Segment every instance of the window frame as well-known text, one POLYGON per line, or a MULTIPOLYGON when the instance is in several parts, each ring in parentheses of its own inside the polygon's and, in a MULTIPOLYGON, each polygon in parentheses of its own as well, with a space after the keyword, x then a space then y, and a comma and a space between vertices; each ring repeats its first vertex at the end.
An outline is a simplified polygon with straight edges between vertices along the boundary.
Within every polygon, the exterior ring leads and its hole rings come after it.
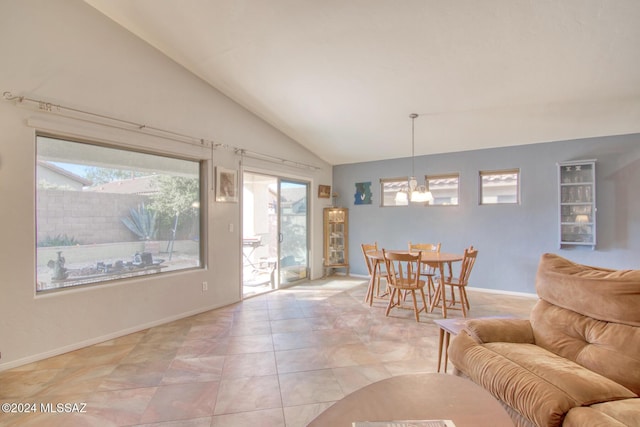
MULTIPOLYGON (((34 239, 35 243, 34 270, 36 276, 34 285, 36 295, 67 291, 134 281, 140 279, 206 269, 206 212, 208 192, 206 191, 208 180, 208 160, 195 156, 184 156, 122 144, 90 140, 45 132, 36 132, 34 140, 35 158, 34 170, 36 178, 34 193, 35 197, 34 206, 34 239), (43 286, 39 279, 38 269, 42 268, 39 250, 43 247, 38 237, 38 231, 41 218, 39 212, 39 193, 41 189, 37 177, 37 168, 41 162, 71 163, 79 160, 70 158, 65 162, 64 156, 58 160, 45 160, 40 158, 40 138, 57 140, 63 143, 79 144, 89 148, 94 147, 99 149, 114 150, 118 151, 117 156, 126 156, 131 153, 142 156, 150 156, 148 162, 153 163, 152 157, 170 162, 188 162, 194 165, 185 164, 187 168, 197 168, 197 178, 198 182, 197 199, 192 204, 194 211, 192 225, 197 228, 193 237, 197 239, 197 253, 192 259, 197 265, 183 266, 165 271, 160 268, 150 268, 143 271, 128 271, 101 278, 80 279, 52 286, 51 280, 43 286)), ((135 173, 135 169, 124 162, 120 165, 115 164, 112 168, 101 166, 107 169, 116 169, 121 166, 123 171, 129 166, 135 173)), ((167 176, 177 176, 179 172, 175 172, 167 176)), ((121 244, 123 241, 115 241, 111 244, 121 244)), ((131 256, 132 262, 135 266, 135 257, 131 256)), ((85 160, 89 168, 91 160, 85 160)), ((166 245, 167 239, 159 240, 166 245)), ((57 246, 64 249, 66 245, 57 246)), ((158 253, 165 255, 167 251, 158 253)), ((93 266, 100 260, 95 260, 93 266)), ((141 168, 138 164, 134 168, 141 168)), ((85 192, 80 189, 79 194, 85 192)), ((123 261, 126 266, 129 262, 123 261)), ((172 245, 172 256, 174 250, 172 245)))
POLYGON ((478 176, 478 202, 480 206, 493 205, 521 205, 521 172, 520 168, 508 168, 510 169, 488 170, 480 170, 478 176), (515 173, 516 177, 515 192, 516 190, 515 201, 501 201, 497 200, 493 202, 484 201, 485 186, 482 179, 486 176, 510 175, 515 173))

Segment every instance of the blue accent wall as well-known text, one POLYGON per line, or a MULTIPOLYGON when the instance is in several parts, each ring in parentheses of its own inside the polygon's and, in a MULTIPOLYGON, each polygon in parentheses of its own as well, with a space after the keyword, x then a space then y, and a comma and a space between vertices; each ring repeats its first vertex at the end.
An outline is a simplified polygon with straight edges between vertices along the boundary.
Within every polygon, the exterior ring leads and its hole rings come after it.
POLYGON ((406 158, 334 166, 333 189, 340 195, 336 204, 349 208, 349 254, 352 274, 367 274, 360 247, 361 243, 377 241, 380 248, 406 249, 408 242, 442 242, 442 252, 462 253, 470 244, 480 250, 469 286, 498 290, 535 294, 535 275, 540 255, 546 252, 556 253, 578 263, 618 269, 640 269, 640 134, 632 134, 432 155, 415 157, 415 172, 417 177, 456 172, 460 173, 460 197, 458 206, 428 206, 380 207, 380 179, 411 175, 411 158, 406 158), (557 162, 584 159, 596 159, 597 243, 595 250, 590 247, 559 248, 559 220, 557 162), (520 205, 478 205, 479 171, 520 168, 521 201, 520 205), (372 205, 354 205, 355 182, 371 181, 372 205))

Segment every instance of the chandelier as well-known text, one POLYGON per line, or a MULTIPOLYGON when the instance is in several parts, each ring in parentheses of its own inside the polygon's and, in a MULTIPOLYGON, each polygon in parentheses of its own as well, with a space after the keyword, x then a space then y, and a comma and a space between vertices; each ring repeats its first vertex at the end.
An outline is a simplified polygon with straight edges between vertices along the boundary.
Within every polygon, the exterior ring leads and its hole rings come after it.
POLYGON ((396 204, 405 204, 409 201, 416 203, 425 203, 433 201, 433 197, 430 191, 427 190, 425 185, 418 185, 418 182, 415 176, 415 132, 414 127, 415 119, 419 116, 415 112, 409 115, 412 121, 412 152, 411 156, 412 164, 412 172, 407 182, 408 186, 406 189, 401 190, 396 193, 396 204))

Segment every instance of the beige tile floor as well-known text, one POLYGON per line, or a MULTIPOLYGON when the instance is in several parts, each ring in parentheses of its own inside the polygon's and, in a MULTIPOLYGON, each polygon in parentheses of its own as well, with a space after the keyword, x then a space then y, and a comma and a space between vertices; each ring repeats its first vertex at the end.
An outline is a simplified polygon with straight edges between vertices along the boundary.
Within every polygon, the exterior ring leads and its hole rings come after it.
MULTIPOLYGON (((376 301, 372 308, 363 303, 367 281, 357 278, 332 277, 255 297, 239 303, 0 373, 0 403, 36 403, 38 412, 29 414, 0 414, 0 426, 197 426, 244 426, 293 427, 304 426, 319 413, 349 393, 370 383, 392 376, 415 372, 436 372, 438 331, 432 320, 441 317, 440 313, 422 314, 420 323, 416 323, 411 310, 394 310, 388 318, 384 316, 385 301, 376 301), (85 403, 84 413, 42 413, 40 404, 85 403)), ((526 318, 536 299, 469 290, 471 309, 469 317, 508 314, 526 318)), ((460 312, 452 312, 450 317, 461 317, 460 312)))

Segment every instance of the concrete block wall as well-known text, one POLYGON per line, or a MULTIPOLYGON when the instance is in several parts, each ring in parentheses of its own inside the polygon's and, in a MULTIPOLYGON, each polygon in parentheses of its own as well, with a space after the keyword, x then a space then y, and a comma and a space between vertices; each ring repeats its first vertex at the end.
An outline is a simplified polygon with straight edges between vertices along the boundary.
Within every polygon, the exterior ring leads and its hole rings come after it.
POLYGON ((135 208, 143 202, 148 203, 148 197, 134 194, 111 194, 75 191, 51 190, 39 190, 37 194, 37 242, 41 242, 48 237, 52 238, 66 235, 83 245, 106 243, 135 241, 139 239, 121 222, 121 218, 128 217, 131 208, 135 208))

